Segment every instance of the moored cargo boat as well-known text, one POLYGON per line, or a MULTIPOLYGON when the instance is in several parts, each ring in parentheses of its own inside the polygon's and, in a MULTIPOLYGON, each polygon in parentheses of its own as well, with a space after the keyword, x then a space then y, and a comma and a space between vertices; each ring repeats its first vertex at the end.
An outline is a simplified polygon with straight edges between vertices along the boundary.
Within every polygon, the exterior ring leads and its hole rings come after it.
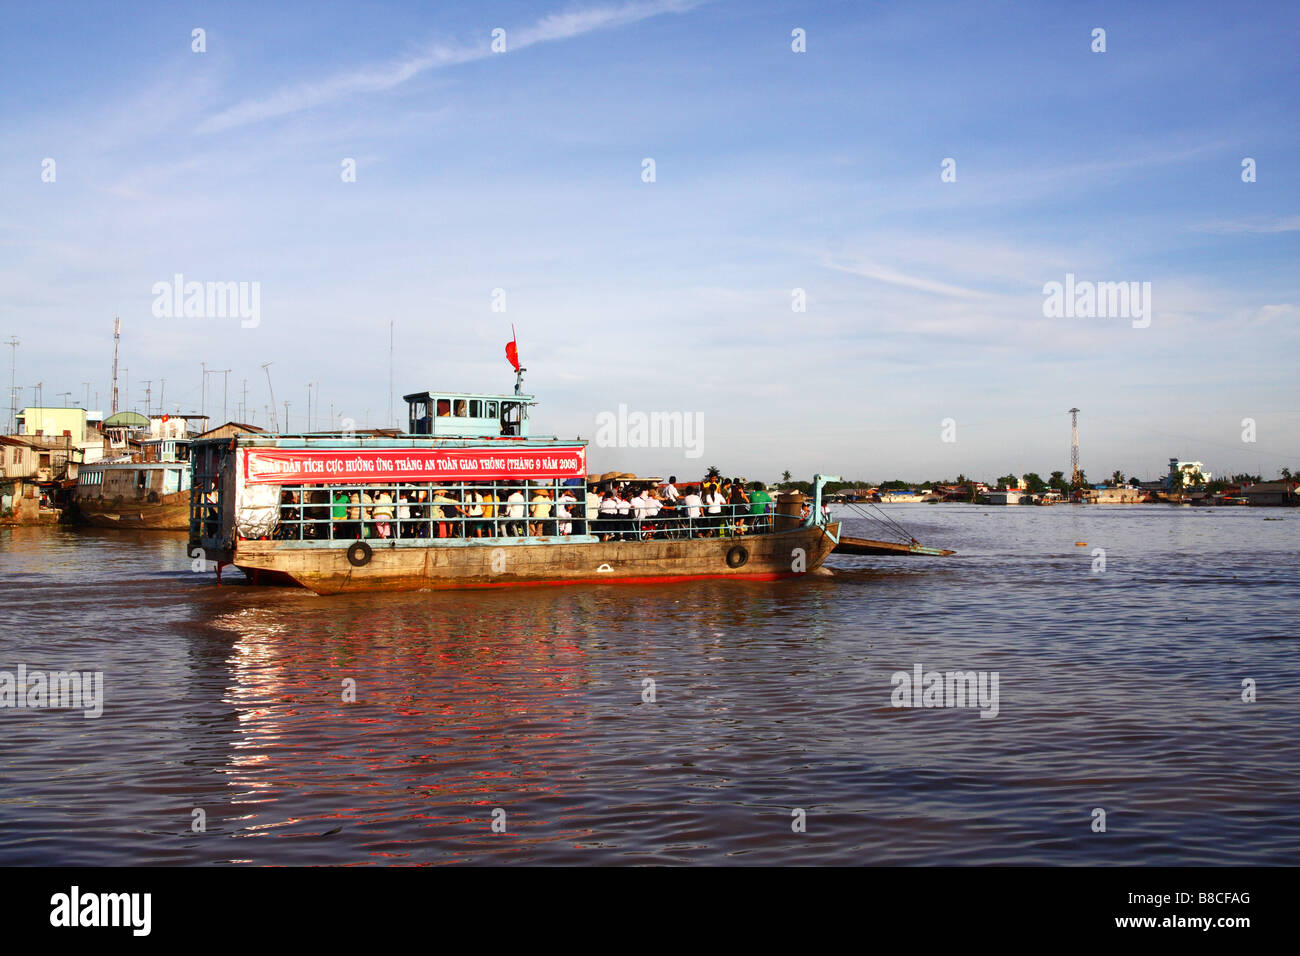
POLYGON ((144 462, 110 462, 95 462, 80 468, 72 500, 72 518, 81 523, 96 527, 186 531, 189 527, 190 501, 190 464, 186 461, 144 462))
POLYGON ((405 396, 409 408, 408 431, 401 435, 246 435, 193 442, 189 553, 197 561, 213 562, 218 573, 233 564, 255 583, 300 585, 322 594, 367 590, 417 590, 599 582, 637 583, 712 578, 758 581, 801 576, 818 569, 838 541, 839 525, 821 512, 821 488, 835 476, 816 476, 812 507, 804 517, 801 496, 781 502, 775 514, 734 508, 680 507, 646 512, 599 516, 588 488, 586 442, 529 436, 532 396, 521 394, 517 380, 515 394, 423 392, 405 396))
POLYGON ((105 422, 109 443, 123 453, 80 466, 68 516, 72 521, 96 527, 147 530, 185 531, 189 530, 191 469, 189 459, 190 421, 206 422, 206 416, 157 414, 146 417, 130 411, 114 415, 105 422))

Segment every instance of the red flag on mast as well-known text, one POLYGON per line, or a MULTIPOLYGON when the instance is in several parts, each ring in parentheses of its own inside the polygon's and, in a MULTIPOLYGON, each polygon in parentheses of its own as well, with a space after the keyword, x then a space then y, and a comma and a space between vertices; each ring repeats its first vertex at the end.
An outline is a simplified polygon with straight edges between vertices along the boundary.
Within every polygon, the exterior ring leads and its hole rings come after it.
POLYGON ((517 337, 512 323, 512 341, 505 346, 505 351, 506 355, 516 372, 520 371, 520 366, 517 349, 517 337))

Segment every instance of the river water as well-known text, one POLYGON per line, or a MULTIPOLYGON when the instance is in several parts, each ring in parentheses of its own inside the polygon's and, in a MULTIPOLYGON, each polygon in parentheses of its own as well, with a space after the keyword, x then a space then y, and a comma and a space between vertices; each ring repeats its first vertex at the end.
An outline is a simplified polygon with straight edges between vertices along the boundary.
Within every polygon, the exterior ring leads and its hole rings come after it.
MULTIPOLYGON (((224 586, 190 570, 183 534, 0 529, 0 669, 103 671, 105 703, 98 719, 70 710, 0 709, 0 864, 439 864, 452 862, 870 864, 1300 864, 1300 513, 1286 509, 1068 506, 886 505, 924 543, 958 549, 953 558, 831 558, 837 573, 793 582, 570 587, 319 597, 302 590, 224 586), (892 707, 893 674, 940 671, 997 672, 997 708, 892 707), (1255 701, 1243 701, 1243 681, 1254 681, 1255 701)), ((846 533, 881 537, 848 515, 846 533)))

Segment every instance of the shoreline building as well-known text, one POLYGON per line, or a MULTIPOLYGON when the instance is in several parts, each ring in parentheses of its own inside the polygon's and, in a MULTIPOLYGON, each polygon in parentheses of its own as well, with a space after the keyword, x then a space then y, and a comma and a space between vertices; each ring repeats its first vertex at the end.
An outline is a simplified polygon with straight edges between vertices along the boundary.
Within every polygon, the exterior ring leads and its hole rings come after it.
POLYGON ((1207 483, 1211 480, 1212 476, 1206 469, 1201 461, 1185 461, 1170 457, 1168 474, 1162 481, 1163 487, 1167 490, 1175 486, 1175 475, 1182 474, 1181 487, 1191 487, 1196 484, 1207 483), (1195 483, 1192 479, 1198 472, 1203 480, 1195 483))

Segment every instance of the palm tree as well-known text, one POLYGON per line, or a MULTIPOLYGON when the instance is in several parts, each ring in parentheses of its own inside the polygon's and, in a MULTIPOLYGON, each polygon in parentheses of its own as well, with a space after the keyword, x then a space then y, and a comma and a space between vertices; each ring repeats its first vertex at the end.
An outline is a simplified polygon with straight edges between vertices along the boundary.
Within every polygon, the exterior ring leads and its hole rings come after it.
POLYGON ((782 474, 782 483, 788 483, 792 478, 791 472, 789 470, 785 470, 782 474))
POLYGON ((720 469, 716 466, 709 466, 706 471, 706 478, 710 480, 717 479, 721 477, 720 469))
POLYGON ((1113 472, 1111 478, 1111 482, 1114 487, 1118 487, 1124 483, 1126 479, 1122 472, 1119 469, 1113 472))

